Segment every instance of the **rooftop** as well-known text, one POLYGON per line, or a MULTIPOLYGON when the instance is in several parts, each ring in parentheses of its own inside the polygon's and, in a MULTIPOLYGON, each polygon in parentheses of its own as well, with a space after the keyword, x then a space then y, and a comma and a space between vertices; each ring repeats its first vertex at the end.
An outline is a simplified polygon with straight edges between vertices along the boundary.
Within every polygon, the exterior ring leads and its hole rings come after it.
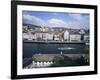
POLYGON ((35 61, 47 61, 45 62, 49 61, 53 61, 54 57, 61 57, 61 54, 34 54, 32 58, 34 62, 35 61))

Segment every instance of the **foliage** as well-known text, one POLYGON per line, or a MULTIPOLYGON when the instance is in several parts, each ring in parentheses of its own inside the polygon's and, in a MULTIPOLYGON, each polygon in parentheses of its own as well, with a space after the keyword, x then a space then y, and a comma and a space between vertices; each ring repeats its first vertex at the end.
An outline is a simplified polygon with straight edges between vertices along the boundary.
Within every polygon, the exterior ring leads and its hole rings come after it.
POLYGON ((89 54, 90 52, 89 48, 86 48, 85 51, 86 54, 89 54))
POLYGON ((63 56, 63 58, 59 58, 59 60, 57 56, 55 59, 54 64, 51 65, 51 67, 58 67, 71 66, 76 66, 89 65, 89 62, 87 62, 86 58, 82 56, 79 58, 73 60, 69 57, 67 56, 63 56), (56 61, 56 59, 57 59, 57 60, 56 61))
POLYGON ((89 65, 89 61, 88 63, 87 60, 85 57, 81 56, 81 57, 75 60, 75 61, 79 66, 84 65, 89 65))

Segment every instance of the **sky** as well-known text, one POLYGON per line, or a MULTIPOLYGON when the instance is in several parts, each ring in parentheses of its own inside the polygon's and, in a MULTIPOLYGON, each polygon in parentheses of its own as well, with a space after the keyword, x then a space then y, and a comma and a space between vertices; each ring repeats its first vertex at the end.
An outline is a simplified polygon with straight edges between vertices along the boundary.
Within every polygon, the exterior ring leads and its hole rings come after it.
POLYGON ((23 24, 31 24, 41 26, 43 26, 52 27, 50 28, 55 27, 62 27, 66 28, 81 29, 89 29, 90 23, 90 15, 85 13, 74 13, 60 12, 46 12, 40 11, 42 12, 38 11, 23 11, 22 14, 22 20, 23 24))

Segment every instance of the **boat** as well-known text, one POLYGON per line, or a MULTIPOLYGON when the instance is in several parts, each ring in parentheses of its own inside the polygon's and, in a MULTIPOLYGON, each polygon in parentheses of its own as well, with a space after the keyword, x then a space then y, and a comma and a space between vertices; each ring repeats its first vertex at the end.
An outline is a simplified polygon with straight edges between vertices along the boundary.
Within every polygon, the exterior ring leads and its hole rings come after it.
POLYGON ((71 50, 76 48, 68 47, 60 47, 62 48, 58 48, 58 50, 71 50))

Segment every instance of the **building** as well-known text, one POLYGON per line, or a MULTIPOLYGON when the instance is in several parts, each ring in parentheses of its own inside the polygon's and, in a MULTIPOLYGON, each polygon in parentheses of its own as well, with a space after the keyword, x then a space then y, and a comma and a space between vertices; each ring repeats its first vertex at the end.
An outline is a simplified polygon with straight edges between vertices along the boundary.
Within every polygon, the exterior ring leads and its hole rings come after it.
POLYGON ((58 34, 54 34, 54 39, 55 41, 59 41, 60 39, 58 34))
POLYGON ((89 42, 90 38, 89 34, 84 34, 84 41, 89 42))
POLYGON ((53 41, 51 40, 58 41, 84 41, 89 42, 89 30, 81 29, 71 29, 65 28, 59 27, 61 28, 54 27, 56 28, 50 28, 46 26, 40 26, 28 24, 24 24, 23 27, 23 41, 24 39, 31 40, 43 41, 41 40, 46 41, 53 41))
POLYGON ((54 56, 53 55, 45 54, 35 54, 35 56, 34 54, 32 58, 33 60, 33 68, 37 67, 36 68, 42 67, 46 67, 49 66, 53 64, 53 58, 54 56))
POLYGON ((53 40, 53 38, 54 34, 52 32, 48 32, 47 36, 47 40, 53 40))
POLYGON ((81 35, 79 34, 70 34, 70 41, 81 41, 81 35))
POLYGON ((23 33, 23 39, 26 40, 35 40, 36 39, 36 35, 33 33, 31 33, 30 31, 26 33, 23 33))
POLYGON ((36 40, 42 40, 43 38, 43 34, 42 33, 44 32, 39 31, 37 32, 35 32, 36 40))
POLYGON ((29 39, 29 35, 27 33, 23 33, 23 38, 24 40, 28 40, 29 39))
POLYGON ((73 29, 69 30, 69 40, 72 41, 81 41, 81 34, 80 34, 78 29, 73 29))
POLYGON ((51 30, 49 28, 45 26, 41 26, 41 31, 44 32, 51 30))
POLYGON ((81 35, 77 29, 69 29, 65 31, 64 34, 64 41, 81 41, 81 35))
POLYGON ((64 33, 64 39, 65 41, 69 41, 69 40, 70 36, 69 38, 70 35, 68 30, 67 29, 64 33))
POLYGON ((53 33, 49 31, 47 32, 37 31, 39 32, 35 32, 36 40, 53 40, 53 33))
POLYGON ((48 40, 48 33, 46 32, 42 32, 42 40, 48 40))

